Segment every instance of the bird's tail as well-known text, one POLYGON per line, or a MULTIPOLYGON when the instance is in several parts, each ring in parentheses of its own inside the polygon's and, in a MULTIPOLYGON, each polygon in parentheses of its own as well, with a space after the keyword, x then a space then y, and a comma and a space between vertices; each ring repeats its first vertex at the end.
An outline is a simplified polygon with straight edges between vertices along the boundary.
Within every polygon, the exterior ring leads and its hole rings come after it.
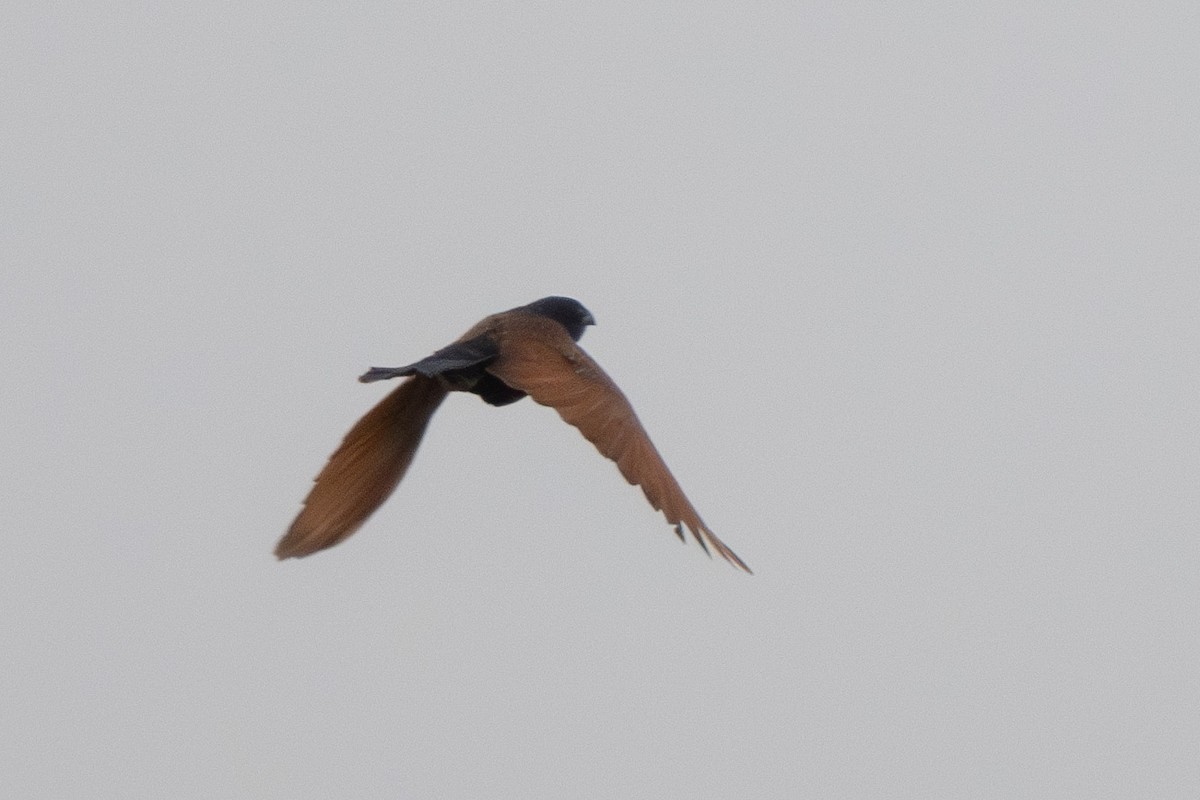
POLYGON ((370 367, 366 373, 359 377, 359 382, 368 383, 395 378, 413 374, 413 369, 410 367, 392 368, 370 367))

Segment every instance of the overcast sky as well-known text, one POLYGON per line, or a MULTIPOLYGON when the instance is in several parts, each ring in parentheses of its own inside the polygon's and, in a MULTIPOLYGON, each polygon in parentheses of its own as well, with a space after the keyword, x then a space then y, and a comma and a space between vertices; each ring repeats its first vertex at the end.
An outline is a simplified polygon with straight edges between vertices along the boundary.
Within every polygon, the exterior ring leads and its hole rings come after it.
POLYGON ((6 4, 0 12, 0 479, 6 488, 0 624, 0 766, 7 796, 26 798, 1194 798, 1200 795, 1200 323, 1200 13, 1196 4, 516 3, 6 4), (366 366, 406 364, 453 340, 481 317, 552 293, 578 297, 598 319, 581 342, 621 385, 706 522, 757 571, 750 577, 685 545, 575 430, 530 401, 497 410, 463 394, 444 403, 401 490, 354 538, 308 559, 279 563, 270 555, 320 467, 350 425, 391 387, 355 382, 366 366))

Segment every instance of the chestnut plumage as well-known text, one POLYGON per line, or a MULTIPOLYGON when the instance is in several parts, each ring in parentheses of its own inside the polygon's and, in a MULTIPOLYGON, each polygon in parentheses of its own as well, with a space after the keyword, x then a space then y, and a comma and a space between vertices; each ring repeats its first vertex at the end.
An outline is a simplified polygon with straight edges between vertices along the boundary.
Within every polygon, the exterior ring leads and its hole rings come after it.
POLYGON ((395 368, 370 368, 359 380, 369 382, 399 377, 406 379, 353 426, 316 479, 300 513, 274 551, 280 559, 305 556, 339 543, 358 529, 395 489, 411 462, 432 415, 450 390, 475 393, 491 405, 502 406, 529 395, 536 402, 553 408, 611 460, 630 483, 640 486, 651 505, 662 512, 682 540, 684 526, 707 553, 711 549, 747 573, 749 567, 707 527, 683 492, 643 428, 628 400, 607 374, 576 344, 586 327, 595 323, 591 315, 577 300, 561 297, 549 297, 485 318, 450 345, 411 365, 395 368))

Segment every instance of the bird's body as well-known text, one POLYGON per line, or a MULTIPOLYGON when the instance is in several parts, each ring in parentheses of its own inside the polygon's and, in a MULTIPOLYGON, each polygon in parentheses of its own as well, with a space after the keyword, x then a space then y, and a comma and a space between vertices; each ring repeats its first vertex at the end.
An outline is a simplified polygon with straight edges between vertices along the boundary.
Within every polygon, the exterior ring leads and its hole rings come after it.
POLYGON ((363 383, 403 376, 406 380, 354 425, 317 478, 302 510, 274 551, 279 558, 301 557, 336 544, 357 530, 394 490, 410 464, 432 414, 450 391, 472 392, 491 405, 503 406, 529 395, 539 404, 551 406, 617 465, 628 482, 641 486, 652 507, 662 511, 682 540, 684 525, 707 551, 710 547, 747 573, 749 568, 707 528, 658 454, 625 396, 603 370, 575 343, 594 319, 575 299, 550 297, 485 318, 452 344, 413 364, 397 368, 371 368, 360 379, 363 383))

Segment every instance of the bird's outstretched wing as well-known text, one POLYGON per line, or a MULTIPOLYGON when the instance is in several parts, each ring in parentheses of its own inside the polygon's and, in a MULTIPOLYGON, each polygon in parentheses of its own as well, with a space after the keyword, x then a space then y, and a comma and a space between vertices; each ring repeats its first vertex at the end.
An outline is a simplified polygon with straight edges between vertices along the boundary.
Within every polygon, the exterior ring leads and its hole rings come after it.
POLYGON ((410 465, 432 415, 448 393, 436 379, 417 375, 404 381, 355 424, 316 479, 301 511, 274 551, 278 558, 302 557, 337 544, 357 530, 393 491, 410 465))
POLYGON ((539 404, 553 407, 566 422, 576 427, 605 456, 614 461, 628 482, 640 486, 651 505, 662 512, 682 540, 682 526, 686 526, 706 552, 711 548, 740 569, 750 573, 748 566, 707 527, 685 495, 643 428, 628 400, 608 375, 571 338, 561 326, 549 320, 527 316, 519 324, 507 325, 496 332, 500 354, 486 369, 510 387, 526 392, 539 404))

